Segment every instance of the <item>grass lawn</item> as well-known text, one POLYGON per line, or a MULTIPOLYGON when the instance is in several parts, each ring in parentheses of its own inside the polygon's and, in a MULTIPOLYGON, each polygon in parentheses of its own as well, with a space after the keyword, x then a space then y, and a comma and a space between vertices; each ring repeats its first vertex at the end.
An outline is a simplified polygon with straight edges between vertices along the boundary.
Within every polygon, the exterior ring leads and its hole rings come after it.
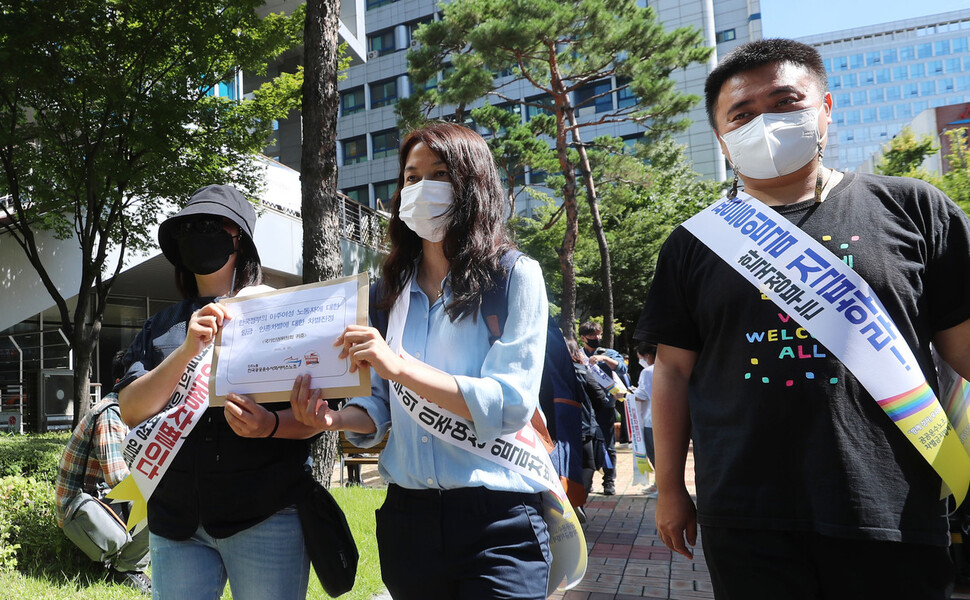
MULTIPOLYGON (((0 572, 0 600, 86 600, 145 599, 141 594, 127 587, 108 581, 99 573, 67 574, 55 565, 40 565, 21 572, 0 572)), ((355 588, 340 598, 349 600, 366 600, 383 590, 375 535, 375 510, 382 504, 386 493, 385 489, 353 487, 331 489, 332 493, 345 512, 356 541, 360 555, 355 588)), ((315 575, 311 570, 307 599, 328 599, 315 575)), ((232 599, 228 585, 222 599, 232 599)))

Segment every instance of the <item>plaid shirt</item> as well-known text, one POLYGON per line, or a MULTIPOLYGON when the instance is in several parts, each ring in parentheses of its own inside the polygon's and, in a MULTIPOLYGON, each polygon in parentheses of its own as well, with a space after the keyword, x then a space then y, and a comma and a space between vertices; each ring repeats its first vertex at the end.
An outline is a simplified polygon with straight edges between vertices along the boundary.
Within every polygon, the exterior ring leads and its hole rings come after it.
POLYGON ((62 526, 68 507, 77 495, 84 491, 97 497, 97 485, 103 481, 112 489, 130 473, 122 454, 123 442, 128 429, 121 419, 117 403, 117 394, 111 393, 89 410, 81 420, 69 440, 60 461, 56 483, 55 498, 58 525, 62 526), (96 421, 90 417, 100 412, 96 421), (103 410, 111 404, 115 407, 103 410), (93 437, 91 427, 95 427, 93 437))

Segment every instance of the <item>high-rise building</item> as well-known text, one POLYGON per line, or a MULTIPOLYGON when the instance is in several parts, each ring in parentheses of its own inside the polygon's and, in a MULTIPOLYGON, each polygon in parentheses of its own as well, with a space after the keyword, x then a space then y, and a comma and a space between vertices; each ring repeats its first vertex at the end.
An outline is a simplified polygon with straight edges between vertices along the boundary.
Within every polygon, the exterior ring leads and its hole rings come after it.
MULTIPOLYGON (((394 107, 397 100, 410 95, 413 84, 408 77, 406 55, 412 44, 414 32, 419 25, 440 18, 439 3, 434 0, 366 0, 367 62, 356 61, 348 70, 346 79, 339 84, 341 97, 338 124, 338 188, 357 202, 373 207, 388 200, 395 190, 398 165, 397 151, 400 137, 394 107)), ((718 50, 708 62, 672 74, 681 91, 702 96, 704 79, 719 57, 738 44, 761 37, 760 0, 650 0, 650 5, 667 28, 694 26, 702 31, 708 44, 718 50)), ((677 137, 678 141, 686 145, 695 168, 706 177, 725 179, 725 165, 715 138, 707 123, 702 103, 687 115, 695 122, 690 129, 677 137)), ((592 120, 598 115, 636 101, 623 91, 600 95, 616 87, 615 79, 592 83, 588 89, 578 90, 575 102, 581 102, 584 96, 597 99, 579 110, 579 120, 592 120)), ((537 109, 520 103, 536 99, 542 93, 526 82, 517 82, 503 88, 503 94, 520 100, 504 106, 527 122, 537 109)), ((634 123, 597 125, 583 135, 586 140, 603 134, 622 138, 631 142, 642 135, 643 129, 634 123)), ((523 194, 517 200, 517 209, 525 214, 531 211, 530 197, 523 194)), ((528 173, 516 185, 541 183, 545 175, 528 173)), ((447 117, 454 109, 444 106, 435 110, 433 117, 447 117)))
POLYGON ((834 103, 833 126, 830 130, 826 160, 827 164, 845 170, 853 170, 894 136, 917 115, 927 109, 970 101, 970 8, 940 14, 804 37, 798 40, 817 48, 823 58, 834 103))

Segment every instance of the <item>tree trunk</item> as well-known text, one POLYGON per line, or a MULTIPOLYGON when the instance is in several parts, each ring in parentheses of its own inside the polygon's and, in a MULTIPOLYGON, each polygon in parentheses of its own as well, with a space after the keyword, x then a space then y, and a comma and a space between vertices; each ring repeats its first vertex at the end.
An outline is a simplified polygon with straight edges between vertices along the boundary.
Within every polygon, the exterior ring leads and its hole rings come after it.
MULTIPOLYGON (((331 279, 342 275, 342 263, 339 239, 336 151, 336 130, 338 99, 337 85, 339 0, 308 0, 306 6, 304 77, 302 104, 302 122, 303 142, 301 160, 303 243, 303 282, 308 283, 331 279)), ((337 435, 332 431, 318 438, 313 447, 314 477, 328 488, 337 454, 337 435)))
MULTIPOLYGON (((576 287, 574 256, 575 247, 578 236, 578 209, 576 197, 577 185, 574 166, 569 159, 566 138, 565 113, 572 111, 567 95, 564 91, 554 98, 556 105, 556 152, 565 181, 562 190, 564 210, 566 215, 566 224, 563 242, 557 251, 563 276, 560 325, 566 339, 575 339, 576 287)), ((553 87, 563 88, 557 72, 553 71, 553 87)))
POLYGON ((613 331, 614 313, 613 291, 612 287, 610 254, 598 207, 598 201, 588 156, 581 139, 574 112, 569 110, 568 117, 573 139, 579 155, 580 168, 582 172, 587 192, 587 199, 591 213, 594 233, 596 237, 601 257, 601 277, 604 297, 603 302, 603 346, 610 348, 614 347, 613 331))

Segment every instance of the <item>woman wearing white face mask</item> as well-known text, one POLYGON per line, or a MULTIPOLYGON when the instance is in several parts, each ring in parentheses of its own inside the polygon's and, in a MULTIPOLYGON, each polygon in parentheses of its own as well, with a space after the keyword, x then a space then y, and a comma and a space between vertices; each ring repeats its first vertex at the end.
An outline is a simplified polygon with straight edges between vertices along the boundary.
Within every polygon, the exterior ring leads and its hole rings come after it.
POLYGON ((309 377, 296 380, 292 405, 299 421, 318 428, 346 430, 351 441, 362 448, 375 444, 390 430, 387 446, 380 458, 379 470, 389 485, 387 500, 376 516, 383 579, 393 598, 545 598, 551 558, 539 494, 543 486, 422 427, 418 420, 433 418, 440 434, 485 441, 523 429, 537 408, 548 316, 543 278, 536 262, 521 256, 507 275, 500 259, 515 248, 506 229, 507 205, 497 171, 485 140, 469 129, 449 123, 433 123, 410 134, 401 144, 401 166, 389 230, 392 250, 385 260, 377 307, 389 313, 385 337, 376 328, 351 326, 336 340, 356 368, 372 368, 372 395, 350 400, 347 407, 335 412, 308 389, 309 377), (490 344, 490 331, 480 314, 483 293, 508 276, 508 316, 500 338, 490 344), (469 430, 454 427, 440 407, 470 422, 469 430))

